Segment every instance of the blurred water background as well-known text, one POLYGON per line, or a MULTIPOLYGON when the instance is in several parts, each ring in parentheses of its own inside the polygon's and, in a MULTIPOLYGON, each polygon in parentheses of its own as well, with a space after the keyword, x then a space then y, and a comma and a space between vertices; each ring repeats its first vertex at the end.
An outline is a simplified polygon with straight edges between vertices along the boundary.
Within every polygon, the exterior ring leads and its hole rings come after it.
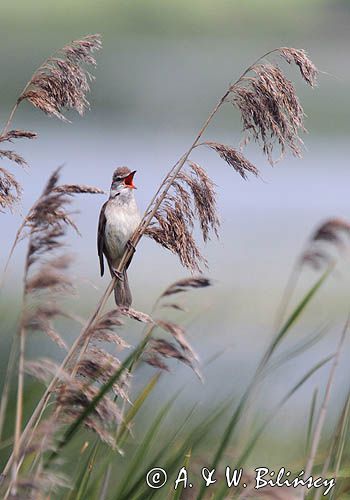
MULTIPOLYGON (((198 150, 193 158, 206 168, 217 185, 222 227, 220 242, 213 240, 204 251, 211 267, 206 274, 215 281, 213 288, 194 294, 187 305, 190 311, 182 320, 188 328, 190 340, 202 358, 206 384, 201 385, 187 368, 174 365, 174 373, 164 377, 156 397, 160 400, 186 383, 182 399, 185 404, 200 399, 204 407, 241 392, 273 331, 274 316, 293 262, 311 231, 326 218, 332 216, 350 218, 349 185, 350 80, 349 51, 350 4, 345 1, 299 0, 239 2, 235 0, 147 1, 82 0, 53 2, 16 0, 2 3, 0 21, 0 117, 3 124, 14 101, 34 70, 50 53, 70 40, 89 33, 101 32, 105 46, 99 55, 90 97, 91 111, 81 118, 71 114, 71 125, 49 119, 25 104, 18 110, 14 126, 39 132, 38 140, 20 144, 17 149, 29 162, 31 170, 15 172, 25 187, 22 211, 23 215, 41 191, 45 181, 55 167, 64 164, 62 180, 66 183, 86 183, 108 189, 113 168, 124 164, 136 170, 137 197, 141 210, 146 207, 161 178, 189 145, 212 107, 231 81, 262 54, 277 46, 304 47, 321 71, 318 88, 312 91, 302 83, 297 71, 290 72, 305 109, 309 134, 304 137, 306 148, 303 160, 287 158, 272 169, 254 145, 248 148, 248 156, 260 169, 262 178, 245 182, 210 151, 198 150), (220 354, 218 359, 205 364, 216 353, 220 354)), ((293 332, 291 343, 314 332, 326 323, 332 325, 328 336, 311 351, 286 366, 265 385, 255 404, 263 414, 310 366, 333 350, 349 306, 349 260, 345 260, 338 272, 324 287, 293 332)), ((71 250, 76 256, 75 272, 79 291, 71 306, 81 315, 88 317, 107 284, 107 278, 100 279, 96 251, 96 229, 99 212, 104 196, 79 197, 75 206, 80 212, 77 218, 82 237, 71 236, 71 250)), ((171 282, 186 275, 174 257, 146 239, 138 247, 130 273, 135 308, 148 312, 159 293, 171 282)), ((262 442, 274 442, 276 456, 286 454, 285 443, 289 443, 289 455, 297 454, 297 440, 291 444, 288 433, 294 429, 304 433, 312 391, 326 380, 327 370, 321 370, 274 420, 262 442)), ((4 373, 10 337, 15 331, 25 248, 25 243, 16 252, 9 269, 1 299, 0 374, 4 373)), ((227 105, 206 134, 206 138, 237 145, 240 139, 239 113, 227 105)), ((1 246, 0 265, 2 269, 21 218, 21 213, 1 216, 1 246)), ((345 358, 338 373, 334 409, 347 388, 348 369, 345 358)), ((52 345, 38 337, 30 340, 29 356, 52 353, 52 345)), ((310 271, 301 281, 295 301, 318 276, 310 271)), ((140 336, 141 330, 130 323, 129 339, 135 343, 140 336)), ((71 341, 78 331, 66 331, 66 339, 71 341)), ((270 450, 261 446, 261 456, 268 457, 270 450)))

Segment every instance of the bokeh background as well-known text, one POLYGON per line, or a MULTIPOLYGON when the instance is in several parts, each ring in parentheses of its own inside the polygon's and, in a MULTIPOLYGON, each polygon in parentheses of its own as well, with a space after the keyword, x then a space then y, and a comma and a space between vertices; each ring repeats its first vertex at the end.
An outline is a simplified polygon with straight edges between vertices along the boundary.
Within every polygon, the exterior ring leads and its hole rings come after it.
MULTIPOLYGON (((108 189, 113 169, 124 164, 136 170, 137 198, 141 210, 145 208, 162 177, 189 145, 212 107, 231 81, 262 54, 277 46, 304 48, 321 71, 318 88, 311 90, 304 85, 297 71, 290 72, 307 114, 304 159, 298 160, 288 157, 272 169, 253 144, 247 153, 260 169, 262 178, 245 182, 210 151, 197 151, 193 158, 206 168, 216 183, 222 226, 220 241, 213 240, 205 249, 210 268, 206 274, 213 280, 214 286, 185 299, 190 312, 178 318, 188 329, 190 339, 201 358, 206 382, 202 385, 188 369, 174 364, 173 373, 164 377, 154 398, 159 401, 186 384, 179 401, 185 406, 200 400, 203 409, 242 391, 273 331, 274 319, 281 296, 294 261, 312 230, 328 216, 350 217, 349 185, 350 79, 349 48, 350 3, 346 0, 251 0, 247 2, 235 0, 147 0, 82 0, 53 2, 49 0, 16 0, 0 2, 0 120, 3 124, 16 98, 33 72, 47 56, 69 41, 89 33, 102 33, 104 47, 100 53, 90 96, 91 110, 82 118, 72 114, 68 125, 48 118, 25 103, 16 114, 14 126, 39 132, 38 140, 19 144, 18 149, 30 163, 30 171, 15 173, 25 187, 22 209, 16 215, 1 215, 1 245, 0 266, 2 270, 21 218, 41 191, 45 181, 53 169, 64 163, 63 181, 67 183, 86 183, 108 189)), ((349 261, 345 258, 337 273, 327 283, 293 331, 292 343, 311 334, 326 323, 330 325, 329 334, 314 349, 288 364, 264 386, 256 401, 258 415, 265 413, 311 365, 333 350, 349 307, 349 261)), ((83 317, 89 316, 107 284, 107 278, 100 279, 95 241, 98 216, 104 197, 95 195, 77 198, 78 223, 83 237, 70 236, 70 246, 77 259, 74 269, 79 293, 70 306, 83 317)), ((317 387, 323 387, 327 374, 326 369, 318 373, 278 415, 261 440, 255 461, 292 460, 298 456, 305 433, 312 392, 317 387)), ((174 257, 146 239, 138 247, 130 273, 135 308, 149 312, 157 296, 169 283, 187 275, 174 257)), ((10 266, 0 298, 0 376, 4 374, 11 339, 16 329, 25 246, 24 242, 17 250, 10 266)), ((206 138, 238 145, 241 127, 238 112, 227 104, 208 131, 206 138)), ((332 404, 335 415, 348 384, 348 372, 345 354, 337 378, 337 387, 332 404)), ((30 339, 28 356, 61 354, 40 336, 30 339)), ((310 271, 302 279, 296 295, 295 302, 318 276, 310 271)), ((130 323, 125 333, 131 342, 136 342, 142 331, 130 323)), ((37 389, 27 385, 27 407, 34 403, 37 389)), ((78 332, 69 326, 64 337, 70 342, 78 332)))

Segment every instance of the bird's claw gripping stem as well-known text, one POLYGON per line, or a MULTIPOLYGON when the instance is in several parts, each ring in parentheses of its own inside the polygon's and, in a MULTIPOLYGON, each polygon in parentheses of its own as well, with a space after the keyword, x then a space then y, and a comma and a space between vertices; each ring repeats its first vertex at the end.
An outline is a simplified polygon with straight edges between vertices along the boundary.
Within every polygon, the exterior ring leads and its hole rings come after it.
POLYGON ((117 270, 113 268, 112 270, 115 277, 117 279, 123 282, 124 280, 124 276, 122 272, 120 272, 117 270))
POLYGON ((126 245, 128 250, 131 250, 132 254, 133 255, 136 251, 135 245, 133 244, 131 240, 128 240, 128 241, 126 245))
POLYGON ((126 247, 128 251, 129 249, 131 253, 130 254, 126 263, 126 269, 128 269, 132 260, 133 257, 136 251, 135 245, 133 244, 131 240, 128 240, 127 244, 126 242, 126 247))

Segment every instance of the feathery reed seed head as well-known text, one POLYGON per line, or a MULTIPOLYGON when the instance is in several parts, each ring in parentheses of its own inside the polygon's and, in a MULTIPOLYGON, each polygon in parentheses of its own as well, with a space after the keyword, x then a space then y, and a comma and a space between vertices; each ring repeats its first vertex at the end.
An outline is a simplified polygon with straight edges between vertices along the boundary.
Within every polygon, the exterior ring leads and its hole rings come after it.
POLYGON ((28 310, 23 318, 23 326, 27 329, 32 331, 39 330, 45 333, 63 349, 67 349, 67 345, 53 326, 53 321, 59 316, 71 317, 57 305, 57 298, 62 292, 67 293, 75 292, 71 278, 67 272, 72 262, 72 257, 65 252, 63 238, 66 233, 67 225, 77 229, 68 211, 72 201, 72 195, 76 193, 98 193, 102 190, 90 186, 80 185, 59 185, 60 167, 51 175, 40 197, 30 211, 26 219, 26 226, 29 230, 29 242, 26 262, 25 291, 35 306, 28 310), (38 302, 39 294, 45 295, 45 303, 38 302))
POLYGON ((208 146, 219 154, 220 157, 238 173, 245 181, 247 178, 247 174, 251 174, 257 177, 259 173, 258 169, 241 153, 234 148, 220 143, 214 142, 208 142, 202 143, 208 146))
POLYGON ((67 184, 63 185, 57 186, 53 189, 54 192, 58 192, 68 194, 105 194, 105 191, 99 188, 93 186, 89 186, 80 184, 79 185, 75 184, 67 184))
POLYGON ((161 297, 164 297, 180 293, 189 291, 191 289, 205 288, 211 285, 210 279, 204 277, 198 276, 200 277, 192 277, 177 281, 171 285, 162 293, 161 297))
POLYGON ((260 143, 271 164, 274 164, 273 151, 277 143, 281 149, 280 157, 284 156, 287 148, 296 156, 301 156, 301 149, 302 142, 298 134, 299 130, 304 131, 304 113, 296 94, 294 86, 284 75, 278 67, 269 63, 256 65, 252 67, 253 76, 243 77, 240 83, 232 87, 230 98, 232 103, 240 110, 243 126, 243 130, 246 134, 246 141, 251 138, 260 143))
POLYGON ((45 113, 49 115, 54 116, 62 120, 67 121, 63 113, 66 110, 75 109, 81 116, 90 105, 85 95, 90 91, 89 81, 94 78, 84 67, 84 65, 90 65, 95 66, 96 62, 93 53, 101 48, 102 44, 100 35, 89 35, 80 40, 73 41, 68 45, 59 50, 56 55, 50 57, 40 66, 31 79, 24 93, 19 97, 18 102, 25 100, 29 101, 33 106, 38 108, 45 113))
POLYGON ((302 266, 304 264, 312 266, 316 271, 335 262, 335 255, 330 252, 334 249, 339 252, 343 252, 346 246, 344 239, 344 236, 350 238, 350 223, 345 220, 337 218, 326 220, 326 221, 319 226, 310 238, 308 246, 300 257, 299 262, 302 266))
POLYGON ((313 63, 309 58, 305 50, 285 47, 282 47, 277 50, 279 54, 287 63, 291 64, 293 62, 298 66, 301 74, 304 80, 312 87, 317 86, 317 79, 319 71, 313 63))
POLYGON ((18 130, 11 130, 6 132, 2 134, 0 134, 0 143, 3 142, 13 142, 13 140, 18 139, 24 138, 29 139, 33 139, 37 137, 37 133, 29 131, 24 130, 20 130, 16 129, 18 130))
POLYGON ((13 210, 16 205, 19 201, 22 193, 22 188, 13 175, 4 168, 0 167, 0 211, 3 212, 7 209, 13 210))
MULTIPOLYGON (((305 132, 304 121, 304 112, 295 91, 294 85, 289 81, 278 66, 269 62, 264 63, 258 62, 251 67, 230 89, 230 93, 227 99, 240 110, 243 127, 243 131, 246 135, 245 142, 251 138, 260 143, 271 164, 274 164, 273 151, 278 144, 280 151, 280 159, 288 149, 296 156, 301 156, 301 148, 303 144, 298 132, 305 132)), ((304 80, 311 86, 315 86, 318 72, 316 68, 304 51, 291 48, 283 47, 270 52, 280 56, 288 63, 294 62, 298 66, 304 80)))
POLYGON ((164 247, 179 257, 181 264, 192 272, 198 272, 202 264, 206 266, 206 260, 201 254, 193 235, 194 221, 198 219, 204 242, 208 240, 212 231, 217 237, 220 224, 216 206, 216 196, 214 184, 203 168, 194 162, 188 161, 189 171, 181 171, 172 183, 171 189, 167 194, 163 202, 154 215, 154 219, 146 229, 145 234, 164 247))

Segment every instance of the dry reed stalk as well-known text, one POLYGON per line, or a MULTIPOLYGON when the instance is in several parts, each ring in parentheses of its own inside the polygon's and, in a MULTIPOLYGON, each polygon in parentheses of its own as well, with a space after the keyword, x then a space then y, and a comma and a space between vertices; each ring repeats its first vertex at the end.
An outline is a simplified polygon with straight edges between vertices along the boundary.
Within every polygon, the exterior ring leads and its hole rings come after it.
MULTIPOLYGON (((295 154, 299 153, 297 146, 299 141, 298 130, 303 129, 302 112, 296 97, 294 88, 286 79, 278 67, 270 64, 259 64, 263 59, 275 53, 281 56, 289 62, 294 61, 298 66, 305 81, 314 86, 317 71, 304 52, 295 49, 281 48, 268 52, 247 69, 235 83, 229 87, 212 110, 193 142, 187 151, 166 175, 157 191, 149 203, 139 227, 131 239, 131 245, 127 247, 117 270, 120 274, 130 262, 134 249, 152 222, 162 205, 166 201, 169 191, 179 179, 182 168, 188 160, 193 150, 198 146, 203 135, 213 118, 225 102, 231 102, 240 110, 245 129, 250 128, 255 140, 262 142, 264 150, 270 160, 275 140, 281 146, 282 154, 288 147, 295 154), (263 125, 262 119, 268 116, 268 126, 263 125), (244 78, 250 72, 254 74, 248 79, 244 78), (256 100, 250 101, 250 97, 256 96, 256 100), (264 96, 264 92, 268 97, 268 101, 264 96)), ((72 370, 75 374, 88 346, 93 330, 114 287, 116 278, 113 278, 108 286, 88 323, 83 329, 71 348, 38 404, 22 435, 22 439, 26 439, 46 405, 53 390, 58 382, 60 373, 74 360, 72 370)), ((183 259, 184 264, 195 270, 197 266, 199 256, 193 250, 193 245, 189 245, 192 253, 189 258, 183 259)), ((243 168, 241 175, 247 170, 253 170, 247 160, 243 169, 244 159, 236 152, 234 166, 239 171, 239 165, 243 168)), ((5 474, 13 458, 11 457, 4 471, 5 474)), ((192 233, 187 233, 187 244, 192 233)), ((204 219, 202 219, 204 230, 206 232, 204 219)), ((182 204, 187 202, 182 196, 182 204)))
POLYGON ((7 366, 6 373, 3 386, 1 399, 0 404, 0 443, 2 440, 2 436, 5 420, 7 407, 11 381, 12 377, 12 374, 14 370, 17 351, 16 336, 12 342, 10 353, 7 366))
MULTIPOLYGON (((342 438, 346 432, 348 420, 350 409, 350 393, 348 392, 345 405, 341 414, 338 424, 327 453, 326 459, 323 464, 321 473, 321 477, 326 477, 337 444, 337 440, 342 438)), ((336 480, 338 476, 341 463, 342 455, 342 451, 338 457, 334 472, 331 476, 336 480)), ((322 490, 318 489, 315 494, 314 500, 320 500, 322 494, 322 490)), ((342 446, 342 450, 344 451, 345 439, 342 446)))
MULTIPOLYGON (((317 451, 321 438, 321 436, 325 421, 329 405, 331 393, 334 384, 334 380, 340 357, 350 322, 350 315, 349 315, 342 332, 337 347, 332 363, 323 400, 317 420, 315 424, 315 428, 312 439, 310 453, 305 468, 304 476, 307 478, 311 475, 317 451)), ((305 499, 305 488, 303 488, 300 497, 305 499)))

